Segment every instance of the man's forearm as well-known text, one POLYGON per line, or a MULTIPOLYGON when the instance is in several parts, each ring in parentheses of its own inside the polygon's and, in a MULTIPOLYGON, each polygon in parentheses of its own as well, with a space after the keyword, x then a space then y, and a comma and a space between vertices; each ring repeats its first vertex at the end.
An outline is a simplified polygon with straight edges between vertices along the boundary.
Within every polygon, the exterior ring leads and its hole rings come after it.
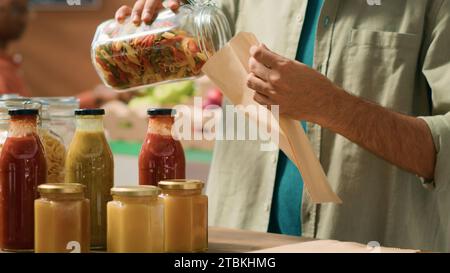
POLYGON ((401 168, 416 174, 427 179, 433 179, 436 159, 436 152, 431 133, 426 123, 420 119, 395 112, 381 106, 351 95, 342 90, 338 90, 330 99, 329 103, 321 104, 327 107, 320 110, 322 114, 316 122, 322 126, 331 130, 336 133, 345 137, 391 163, 401 168))
POLYGON ((417 118, 400 114, 351 95, 340 88, 323 75, 299 62, 290 60, 269 50, 263 45, 250 48, 249 68, 250 72, 246 85, 255 91, 254 100, 262 105, 280 105, 280 113, 288 116, 294 119, 311 121, 331 130, 345 137, 395 165, 427 179, 434 178, 434 170, 436 158, 436 153, 430 129, 425 122, 417 118))

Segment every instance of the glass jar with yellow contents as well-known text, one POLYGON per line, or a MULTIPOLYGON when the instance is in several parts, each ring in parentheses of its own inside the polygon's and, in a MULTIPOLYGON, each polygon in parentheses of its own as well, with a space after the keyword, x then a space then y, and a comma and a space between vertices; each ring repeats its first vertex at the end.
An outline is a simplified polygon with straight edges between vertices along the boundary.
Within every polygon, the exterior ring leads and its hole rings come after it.
POLYGON ((159 195, 161 192, 159 188, 152 186, 139 186, 135 187, 116 187, 111 189, 111 193, 114 201, 110 201, 107 206, 107 248, 108 252, 119 253, 160 253, 164 252, 164 210, 163 201, 159 195))
POLYGON ((208 208, 208 197, 202 194, 202 190, 204 187, 204 183, 196 180, 170 180, 158 182, 162 192, 162 198, 164 199, 165 215, 165 252, 205 252, 208 248, 208 222, 207 218, 208 208))
POLYGON ((35 253, 71 253, 89 252, 90 241, 89 210, 89 200, 84 197, 85 186, 74 183, 58 183, 54 184, 41 184, 38 188, 41 197, 35 201, 35 253))

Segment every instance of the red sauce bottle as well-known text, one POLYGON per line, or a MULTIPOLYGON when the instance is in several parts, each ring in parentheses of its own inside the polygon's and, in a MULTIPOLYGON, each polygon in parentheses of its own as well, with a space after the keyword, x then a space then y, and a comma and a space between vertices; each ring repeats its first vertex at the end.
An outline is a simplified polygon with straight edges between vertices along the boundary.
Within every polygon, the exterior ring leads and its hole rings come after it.
POLYGON ((0 158, 0 248, 9 251, 14 251, 33 250, 34 246, 34 202, 38 197, 38 193, 37 189, 40 184, 46 183, 47 175, 47 169, 43 146, 37 134, 37 120, 38 110, 34 109, 19 109, 8 111, 11 118, 8 136, 2 150, 0 158))
POLYGON ((185 165, 185 155, 180 141, 174 139, 172 135, 172 128, 174 121, 175 110, 169 109, 148 109, 149 120, 147 136, 144 141, 139 157, 139 185, 152 185, 157 186, 159 181, 170 179, 185 179, 186 174, 185 165))

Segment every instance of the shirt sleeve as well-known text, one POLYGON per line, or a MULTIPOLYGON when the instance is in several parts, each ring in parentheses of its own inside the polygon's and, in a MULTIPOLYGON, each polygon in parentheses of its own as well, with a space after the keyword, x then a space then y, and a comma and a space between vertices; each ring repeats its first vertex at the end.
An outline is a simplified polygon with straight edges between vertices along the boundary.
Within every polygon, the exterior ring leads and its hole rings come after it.
POLYGON ((441 1, 435 1, 436 4, 428 18, 430 23, 426 29, 424 47, 425 50, 422 71, 428 85, 431 91, 432 107, 430 116, 421 117, 428 125, 432 134, 437 153, 434 180, 430 181, 423 180, 426 186, 432 186, 438 189, 444 187, 450 187, 450 86, 450 0, 443 0, 441 1))

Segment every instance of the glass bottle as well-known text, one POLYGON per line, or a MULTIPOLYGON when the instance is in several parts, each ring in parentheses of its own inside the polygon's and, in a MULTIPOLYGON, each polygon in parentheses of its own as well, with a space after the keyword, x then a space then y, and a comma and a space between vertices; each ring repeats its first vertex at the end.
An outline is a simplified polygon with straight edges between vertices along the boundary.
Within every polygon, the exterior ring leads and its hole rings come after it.
POLYGON ((112 153, 106 139, 103 124, 103 117, 106 112, 102 109, 86 109, 75 111, 76 119, 76 130, 67 154, 66 161, 65 179, 66 183, 81 183, 87 187, 87 196, 90 201, 91 229, 91 248, 98 249, 104 249, 106 246, 106 208, 107 204, 111 199, 110 191, 114 184, 114 166, 112 153))
POLYGON ((114 200, 108 203, 108 223, 107 227, 108 245, 108 252, 119 253, 160 253, 164 252, 164 210, 163 201, 158 195, 162 192, 159 188, 152 186, 140 186, 136 187, 114 187, 111 191, 114 200))
POLYGON ((186 175, 185 160, 184 150, 179 140, 175 140, 172 134, 172 128, 174 121, 175 110, 171 109, 148 109, 149 118, 147 135, 142 146, 139 158, 139 185, 150 185, 157 186, 158 182, 169 179, 184 179, 186 175))
POLYGON ((165 231, 165 251, 173 253, 186 252, 205 252, 208 248, 208 197, 202 194, 202 190, 205 184, 200 181, 192 180, 169 180, 167 181, 162 181, 158 184, 162 191, 162 198, 164 199, 165 231))
POLYGON ((5 143, 9 128, 9 120, 10 122, 9 110, 20 109, 40 109, 40 104, 36 102, 33 102, 28 98, 21 97, 17 95, 11 94, 1 95, 0 98, 0 151, 4 143, 5 143))
POLYGON ((85 186, 77 183, 64 183, 50 184, 39 185, 38 190, 41 197, 35 201, 35 253, 84 253, 89 252, 90 241, 89 210, 89 200, 84 197, 85 186))
POLYGON ((43 146, 37 134, 37 121, 38 109, 20 109, 8 111, 11 118, 8 136, 2 150, 0 158, 0 248, 9 251, 29 251, 33 249, 34 245, 34 200, 38 198, 38 194, 37 189, 40 184, 46 183, 47 175, 47 169, 43 146))
POLYGON ((221 10, 214 5, 212 0, 190 0, 188 4, 181 6, 176 14, 169 9, 163 9, 151 25, 143 24, 135 26, 129 18, 123 25, 112 19, 103 23, 98 28, 92 44, 92 61, 99 75, 107 86, 122 90, 134 89, 159 83, 191 79, 202 75, 201 69, 208 59, 228 42, 231 37, 231 29, 226 17, 221 10))

